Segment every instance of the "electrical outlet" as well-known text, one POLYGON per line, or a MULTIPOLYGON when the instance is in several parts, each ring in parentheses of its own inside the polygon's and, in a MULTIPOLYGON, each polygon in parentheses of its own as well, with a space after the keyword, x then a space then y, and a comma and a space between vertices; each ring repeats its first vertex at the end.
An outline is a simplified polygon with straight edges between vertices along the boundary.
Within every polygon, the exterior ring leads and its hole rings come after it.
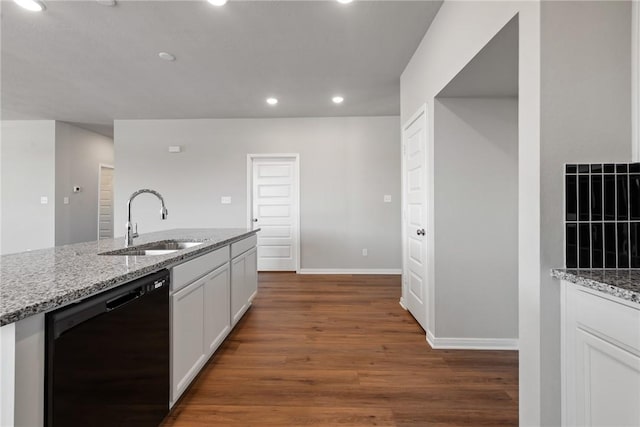
POLYGON ((364 248, 362 250, 362 256, 364 256, 364 257, 368 256, 368 249, 364 248))
POLYGON ((384 195, 384 199, 383 199, 385 203, 391 203, 392 199, 392 196, 390 195, 384 195))
POLYGON ((228 196, 225 196, 221 197, 221 204, 231 204, 232 198, 228 196))
POLYGON ((44 205, 48 204, 48 197, 46 196, 41 196, 40 199, 40 203, 44 205))
POLYGON ((65 205, 69 204, 69 197, 63 197, 63 204, 67 204, 65 205))

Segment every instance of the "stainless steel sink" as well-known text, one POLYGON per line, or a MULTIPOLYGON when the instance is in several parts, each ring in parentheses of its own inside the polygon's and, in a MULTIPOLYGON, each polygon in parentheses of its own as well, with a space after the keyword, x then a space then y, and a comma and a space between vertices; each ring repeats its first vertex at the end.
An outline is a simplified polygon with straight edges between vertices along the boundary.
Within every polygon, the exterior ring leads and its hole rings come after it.
POLYGON ((203 242, 170 240, 164 240, 166 241, 153 242, 107 252, 100 253, 99 255, 109 255, 116 256, 114 255, 127 256, 141 256, 164 255, 170 254, 180 250, 192 248, 203 244, 203 242))

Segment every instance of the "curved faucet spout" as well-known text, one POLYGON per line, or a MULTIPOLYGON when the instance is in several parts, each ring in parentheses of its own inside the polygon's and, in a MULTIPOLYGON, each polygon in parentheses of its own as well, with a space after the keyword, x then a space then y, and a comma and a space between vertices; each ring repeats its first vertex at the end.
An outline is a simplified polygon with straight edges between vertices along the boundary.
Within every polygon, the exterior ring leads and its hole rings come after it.
POLYGON ((161 203, 160 215, 162 220, 166 220, 168 216, 168 210, 166 209, 164 199, 161 194, 154 190, 148 189, 140 189, 131 194, 127 202, 127 218, 125 240, 125 247, 130 247, 133 243, 133 238, 138 237, 137 228, 137 223, 134 230, 132 225, 131 216, 131 207, 133 199, 134 199, 141 194, 148 193, 155 195, 159 199, 161 203))

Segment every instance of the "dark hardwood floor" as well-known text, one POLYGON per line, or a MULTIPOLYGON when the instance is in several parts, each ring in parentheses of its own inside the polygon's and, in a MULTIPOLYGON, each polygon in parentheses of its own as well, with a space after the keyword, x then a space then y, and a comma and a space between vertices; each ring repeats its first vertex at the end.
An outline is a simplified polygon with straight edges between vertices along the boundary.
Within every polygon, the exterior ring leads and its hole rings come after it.
POLYGON ((259 293, 252 307, 210 361, 167 418, 163 426, 442 426, 518 425, 518 357, 515 351, 454 351, 432 350, 426 342, 424 332, 410 315, 399 306, 400 276, 300 276, 290 273, 259 273, 259 293))

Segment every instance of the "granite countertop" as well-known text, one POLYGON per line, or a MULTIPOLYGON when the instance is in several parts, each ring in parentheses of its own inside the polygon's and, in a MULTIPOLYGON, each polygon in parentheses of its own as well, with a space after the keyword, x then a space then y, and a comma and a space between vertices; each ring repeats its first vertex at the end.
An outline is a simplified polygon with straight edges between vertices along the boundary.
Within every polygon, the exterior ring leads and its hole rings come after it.
POLYGON ((635 303, 640 304, 640 269, 617 270, 609 269, 586 269, 582 270, 568 269, 554 269, 551 273, 553 277, 560 279, 624 299, 635 303))
POLYGON ((124 248, 124 238, 103 240, 0 256, 0 326, 15 322, 30 316, 48 311, 127 282, 229 244, 259 231, 239 228, 219 228, 217 229, 177 229, 145 234, 136 239, 134 245, 157 241, 172 239, 187 241, 200 241, 204 244, 167 255, 153 256, 105 256, 98 253, 124 248))

